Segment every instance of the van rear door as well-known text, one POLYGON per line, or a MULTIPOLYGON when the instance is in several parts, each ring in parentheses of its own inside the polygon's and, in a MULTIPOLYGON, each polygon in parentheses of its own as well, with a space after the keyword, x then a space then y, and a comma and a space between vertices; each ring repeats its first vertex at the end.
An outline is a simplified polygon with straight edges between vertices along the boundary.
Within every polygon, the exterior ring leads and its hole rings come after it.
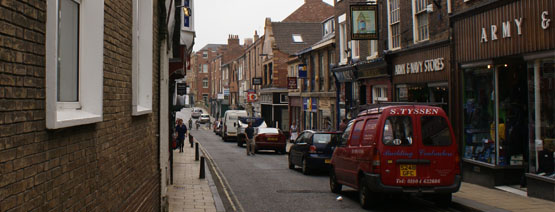
POLYGON ((418 146, 414 141, 414 129, 415 123, 414 116, 407 113, 401 113, 401 111, 406 111, 406 107, 402 109, 394 108, 384 112, 386 115, 381 131, 381 140, 380 138, 382 148, 379 149, 380 161, 380 171, 382 183, 385 185, 394 186, 413 186, 418 187, 418 173, 417 164, 419 163, 418 152, 418 146))
POLYGON ((436 115, 418 115, 418 121, 419 123, 417 128, 419 152, 418 152, 421 163, 418 164, 417 171, 419 178, 420 186, 424 187, 437 186, 447 186, 453 184, 456 174, 460 173, 458 161, 458 156, 457 147, 451 127, 445 116, 436 115))

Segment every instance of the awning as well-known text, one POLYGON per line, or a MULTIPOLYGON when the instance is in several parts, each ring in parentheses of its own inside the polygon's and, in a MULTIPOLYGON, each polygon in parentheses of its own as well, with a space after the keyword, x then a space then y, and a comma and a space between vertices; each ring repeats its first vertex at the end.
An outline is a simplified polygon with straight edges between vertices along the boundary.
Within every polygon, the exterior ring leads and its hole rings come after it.
POLYGON ((380 77, 389 76, 388 72, 387 71, 387 64, 385 60, 381 59, 378 59, 367 63, 357 64, 356 63, 355 67, 357 71, 357 79, 362 79, 375 78, 380 77))

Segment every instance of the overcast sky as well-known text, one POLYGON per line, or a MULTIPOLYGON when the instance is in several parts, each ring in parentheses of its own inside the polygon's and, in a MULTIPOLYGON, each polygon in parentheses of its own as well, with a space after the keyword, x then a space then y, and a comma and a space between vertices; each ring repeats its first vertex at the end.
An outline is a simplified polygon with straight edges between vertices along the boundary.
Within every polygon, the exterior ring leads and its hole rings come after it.
MULTIPOLYGON (((242 45, 245 38, 252 38, 256 29, 259 35, 263 35, 264 22, 266 17, 270 17, 272 21, 281 21, 303 4, 305 0, 195 0, 194 4, 195 27, 196 35, 194 47, 195 52, 208 44, 226 44, 229 33, 238 35, 242 45)), ((333 6, 333 0, 322 0, 327 3, 333 6)))

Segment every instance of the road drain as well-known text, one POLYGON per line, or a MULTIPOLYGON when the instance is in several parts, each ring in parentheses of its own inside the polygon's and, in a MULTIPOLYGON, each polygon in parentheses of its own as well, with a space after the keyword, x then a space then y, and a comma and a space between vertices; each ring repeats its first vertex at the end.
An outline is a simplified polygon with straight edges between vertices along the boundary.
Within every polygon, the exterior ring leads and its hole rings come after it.
POLYGON ((329 191, 325 191, 309 190, 277 190, 277 193, 329 193, 329 191))

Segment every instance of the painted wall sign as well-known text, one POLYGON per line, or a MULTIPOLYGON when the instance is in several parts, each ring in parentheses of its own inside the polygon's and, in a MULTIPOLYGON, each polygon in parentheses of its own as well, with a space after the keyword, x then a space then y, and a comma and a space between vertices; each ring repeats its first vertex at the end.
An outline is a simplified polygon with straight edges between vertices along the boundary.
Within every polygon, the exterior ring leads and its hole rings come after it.
POLYGON ((418 61, 402 64, 395 65, 395 75, 416 74, 420 73, 433 72, 441 71, 445 68, 444 59, 442 56, 441 58, 437 58, 423 61, 418 61))
MULTIPOLYGON (((519 36, 523 36, 522 25, 524 20, 523 17, 517 17, 512 20, 507 20, 503 21, 500 25, 494 24, 487 27, 481 27, 480 42, 482 43, 486 43, 490 41, 494 41, 500 39, 498 38, 504 39, 511 38, 511 35, 515 34, 519 36)), ((551 19, 549 17, 549 11, 543 11, 540 15, 540 25, 543 30, 547 30, 550 26, 551 19)))

